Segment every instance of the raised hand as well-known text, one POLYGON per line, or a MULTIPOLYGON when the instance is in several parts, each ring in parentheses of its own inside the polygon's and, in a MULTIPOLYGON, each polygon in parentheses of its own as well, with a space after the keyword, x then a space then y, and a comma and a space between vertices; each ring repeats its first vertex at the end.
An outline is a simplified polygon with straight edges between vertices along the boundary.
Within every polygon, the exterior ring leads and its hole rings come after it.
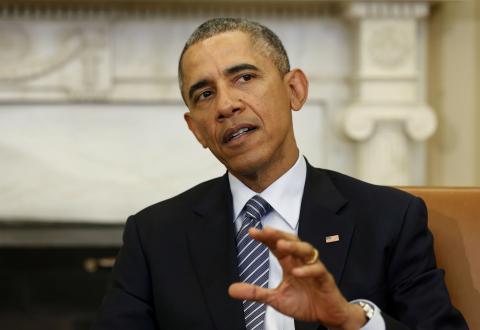
POLYGON ((262 230, 250 229, 249 234, 255 239, 266 245, 278 259, 283 271, 283 279, 279 286, 273 289, 268 289, 245 283, 235 283, 230 286, 229 293, 233 298, 258 301, 270 305, 280 312, 299 320, 322 323, 330 329, 358 329, 365 324, 366 320, 364 313, 360 306, 348 303, 339 290, 332 275, 328 271, 318 257, 318 251, 310 244, 302 241, 295 235, 276 230, 267 227, 262 230))

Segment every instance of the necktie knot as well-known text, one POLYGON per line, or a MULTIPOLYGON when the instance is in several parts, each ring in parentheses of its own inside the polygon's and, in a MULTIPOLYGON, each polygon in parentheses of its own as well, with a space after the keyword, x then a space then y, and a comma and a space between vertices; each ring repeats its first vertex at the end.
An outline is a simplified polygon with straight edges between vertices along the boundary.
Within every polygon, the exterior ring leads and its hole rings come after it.
POLYGON ((254 195, 250 200, 248 200, 245 206, 245 212, 248 217, 252 219, 256 222, 259 222, 261 218, 265 216, 267 214, 272 210, 272 208, 268 202, 258 195, 254 195))

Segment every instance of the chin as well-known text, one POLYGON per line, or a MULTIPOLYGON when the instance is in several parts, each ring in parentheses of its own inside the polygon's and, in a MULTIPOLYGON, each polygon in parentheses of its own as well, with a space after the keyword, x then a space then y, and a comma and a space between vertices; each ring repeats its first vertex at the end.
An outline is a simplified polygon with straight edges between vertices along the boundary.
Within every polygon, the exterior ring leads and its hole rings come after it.
POLYGON ((258 171, 265 163, 260 155, 255 155, 255 157, 250 157, 246 156, 242 157, 238 157, 239 159, 232 160, 225 164, 227 168, 232 174, 246 176, 252 176, 256 175, 258 171))

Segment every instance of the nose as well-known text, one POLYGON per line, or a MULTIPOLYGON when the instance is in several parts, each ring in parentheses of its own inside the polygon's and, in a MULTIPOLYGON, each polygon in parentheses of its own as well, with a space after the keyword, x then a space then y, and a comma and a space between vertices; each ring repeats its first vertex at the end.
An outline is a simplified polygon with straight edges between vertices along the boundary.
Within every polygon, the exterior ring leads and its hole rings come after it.
POLYGON ((238 96, 235 95, 235 92, 227 88, 220 89, 222 90, 217 90, 217 119, 220 120, 231 117, 233 115, 237 112, 241 111, 243 107, 243 104, 238 96))

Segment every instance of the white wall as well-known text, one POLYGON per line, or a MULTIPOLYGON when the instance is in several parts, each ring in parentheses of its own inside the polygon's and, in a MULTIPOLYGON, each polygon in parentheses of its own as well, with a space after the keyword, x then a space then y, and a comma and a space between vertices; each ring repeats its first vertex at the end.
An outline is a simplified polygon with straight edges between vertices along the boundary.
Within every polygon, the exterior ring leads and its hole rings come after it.
POLYGON ((480 137, 479 133, 480 121, 480 60, 479 3, 474 1, 463 1, 459 2, 449 2, 435 6, 430 23, 430 78, 429 101, 437 112, 439 119, 439 128, 429 145, 429 183, 433 185, 466 186, 480 185, 480 137))

